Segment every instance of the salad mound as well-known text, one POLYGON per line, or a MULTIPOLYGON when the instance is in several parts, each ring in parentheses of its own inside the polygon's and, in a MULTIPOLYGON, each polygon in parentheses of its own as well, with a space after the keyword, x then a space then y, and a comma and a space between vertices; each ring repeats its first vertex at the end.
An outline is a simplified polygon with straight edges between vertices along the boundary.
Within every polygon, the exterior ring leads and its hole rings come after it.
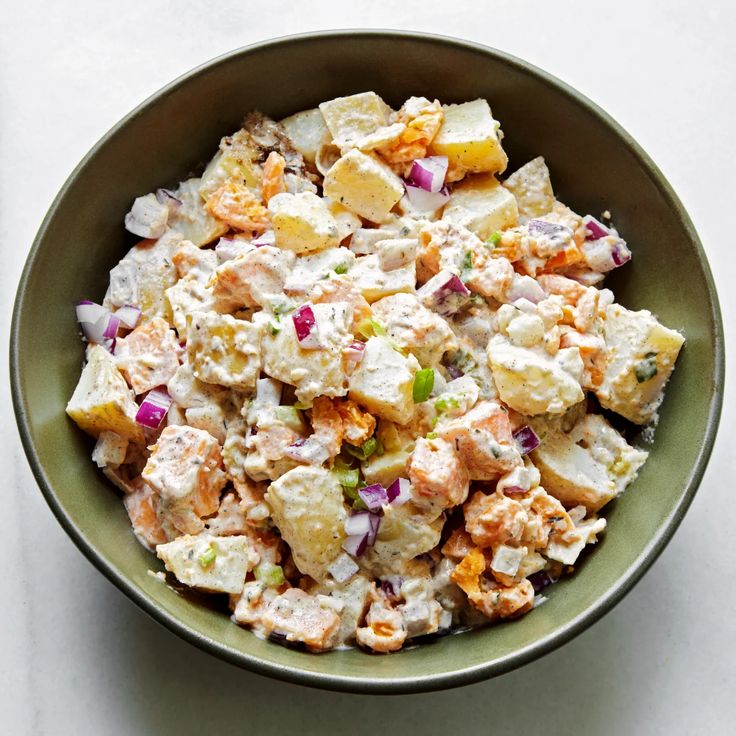
POLYGON ((121 493, 135 535, 182 585, 228 596, 233 621, 275 641, 319 651, 354 645, 376 652, 396 652, 408 641, 525 614, 544 601, 543 590, 572 571, 582 553, 607 527, 600 510, 634 480, 648 453, 631 445, 620 428, 656 425, 658 408, 684 338, 647 312, 626 309, 603 284, 606 274, 630 261, 633 254, 606 214, 581 216, 556 199, 547 165, 540 155, 503 179, 507 164, 501 128, 484 99, 449 105, 415 96, 394 111, 373 91, 331 100, 277 122, 256 111, 247 115, 241 129, 225 137, 201 176, 136 198, 124 223, 140 239, 111 271, 103 303, 81 301, 75 311, 87 344, 85 366, 66 413, 97 440, 91 458, 121 493))

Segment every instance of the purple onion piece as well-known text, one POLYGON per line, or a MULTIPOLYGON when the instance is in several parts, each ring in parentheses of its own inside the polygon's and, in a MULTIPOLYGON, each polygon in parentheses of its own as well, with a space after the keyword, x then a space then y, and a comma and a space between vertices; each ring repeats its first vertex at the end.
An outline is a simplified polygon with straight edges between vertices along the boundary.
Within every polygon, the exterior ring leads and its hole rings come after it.
POLYGON ((141 425, 152 429, 156 429, 160 426, 170 407, 172 400, 167 391, 163 388, 158 388, 150 391, 146 396, 140 406, 136 415, 136 422, 141 425))
POLYGON ((631 253, 623 242, 624 241, 618 241, 614 244, 611 255, 612 260, 616 267, 622 266, 631 259, 631 253))
POLYGON ((400 505, 411 499, 410 486, 410 480, 403 478, 397 478, 386 490, 388 500, 389 504, 400 505))
POLYGON ((296 335, 301 347, 307 349, 316 349, 321 347, 315 315, 311 305, 306 303, 292 313, 292 319, 295 329, 296 335))
POLYGON ((462 377, 465 373, 455 366, 450 364, 450 365, 446 366, 446 370, 452 379, 456 379, 462 377))
POLYGON ((528 454, 539 446, 541 440, 530 426, 526 425, 512 435, 518 446, 519 452, 523 455, 528 454))
POLYGON ((563 225, 552 223, 538 219, 532 219, 527 223, 527 227, 530 234, 539 235, 545 235, 550 236, 571 233, 570 229, 563 225))
POLYGON ((527 578, 532 585, 536 594, 538 594, 554 582, 546 571, 543 570, 532 574, 527 578))
POLYGON ((343 542, 342 547, 346 552, 354 557, 359 557, 363 555, 368 545, 368 533, 361 535, 349 535, 343 542))
POLYGON ((412 208, 421 213, 429 213, 437 210, 446 204, 449 199, 449 192, 445 186, 437 192, 429 192, 424 189, 405 182, 406 196, 412 208))
POLYGON ((609 229, 607 228, 595 218, 590 215, 586 215, 582 221, 587 233, 586 240, 597 240, 609 235, 609 229))
POLYGON ((423 189, 428 192, 437 193, 443 188, 444 182, 448 167, 448 158, 445 156, 433 156, 421 159, 416 159, 413 163, 408 180, 410 184, 423 189))
POLYGON ((358 490, 358 494, 365 504, 369 511, 377 511, 381 509, 383 505, 389 502, 387 491, 381 484, 373 484, 358 490))

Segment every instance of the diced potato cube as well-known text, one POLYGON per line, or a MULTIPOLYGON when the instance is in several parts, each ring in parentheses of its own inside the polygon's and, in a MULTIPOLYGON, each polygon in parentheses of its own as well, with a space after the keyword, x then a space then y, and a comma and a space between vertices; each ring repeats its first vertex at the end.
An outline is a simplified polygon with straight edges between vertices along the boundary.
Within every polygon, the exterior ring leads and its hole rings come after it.
POLYGON ((574 529, 563 533, 554 533, 550 535, 550 540, 544 554, 550 559, 560 562, 565 565, 573 565, 587 544, 593 544, 597 542, 597 535, 606 528, 606 520, 594 518, 583 521, 574 529))
POLYGON ((297 588, 290 588, 272 601, 261 618, 261 624, 268 635, 275 633, 282 634, 289 642, 302 642, 310 651, 322 651, 330 649, 336 645, 340 623, 340 618, 333 604, 340 604, 322 595, 312 596, 297 588))
POLYGON ((411 455, 411 447, 392 451, 387 451, 382 454, 375 453, 361 465, 366 484, 379 483, 386 487, 399 477, 406 477, 407 465, 411 455))
POLYGON ((169 227, 197 246, 204 246, 229 230, 227 224, 216 219, 205 209, 205 205, 200 195, 201 179, 196 178, 181 182, 174 194, 183 204, 169 216, 169 227))
POLYGON ((559 350, 553 358, 540 347, 531 349, 513 345, 508 339, 501 335, 496 335, 489 341, 487 353, 495 385, 502 400, 510 407, 523 414, 532 416, 545 413, 560 414, 584 398, 580 383, 583 373, 583 364, 578 348, 567 348, 559 350))
POLYGON ((365 92, 349 96, 336 98, 320 104, 319 108, 335 143, 343 152, 349 149, 360 139, 374 132, 379 128, 388 124, 389 120, 390 109, 375 92, 365 92))
POLYGON ((329 143, 332 137, 319 108, 312 108, 292 115, 280 121, 296 150, 303 156, 305 160, 311 163, 315 162, 317 151, 322 144, 329 143))
POLYGON ((555 200, 548 168, 543 157, 539 156, 525 164, 504 181, 503 186, 513 194, 517 202, 520 218, 524 221, 543 216, 552 210, 555 200))
POLYGON ((212 514, 218 509, 220 492, 228 480, 222 470, 222 459, 218 441, 204 430, 186 426, 168 426, 161 433, 142 472, 142 477, 160 496, 163 515, 181 532, 191 534, 200 532, 204 526, 201 518, 212 514))
POLYGON ((306 294, 319 282, 329 277, 331 272, 340 273, 346 273, 351 269, 356 257, 349 249, 341 247, 328 249, 314 255, 298 257, 290 271, 283 285, 283 291, 289 294, 306 294))
POLYGON ((446 155, 450 162, 451 167, 470 172, 482 172, 501 173, 506 167, 508 159, 502 147, 498 134, 499 124, 493 119, 491 110, 486 100, 479 99, 461 104, 443 106, 444 114, 443 124, 428 148, 431 155, 446 155))
POLYGON ((115 356, 116 363, 137 394, 139 394, 165 384, 173 377, 179 366, 179 345, 176 335, 165 320, 157 317, 139 325, 128 336, 117 341, 115 356))
POLYGON ((388 271, 381 270, 378 254, 374 254, 357 258, 350 272, 350 277, 369 303, 394 294, 403 293, 411 293, 415 292, 416 276, 416 263, 413 261, 404 266, 388 271))
POLYGON ((411 355, 407 358, 393 348, 389 342, 383 338, 373 337, 367 341, 361 361, 349 378, 350 398, 365 406, 372 413, 400 424, 407 424, 411 419, 414 412, 413 390, 414 376, 419 367, 417 360, 411 355))
POLYGON ((66 408, 67 413, 81 429, 96 437, 105 431, 115 432, 133 442, 141 442, 143 438, 142 428, 135 420, 138 409, 131 392, 115 364, 113 356, 102 346, 94 345, 88 352, 88 361, 83 370, 76 388, 66 408))
POLYGON ((311 253, 338 246, 340 241, 337 222, 323 199, 310 192, 302 192, 297 194, 283 193, 273 196, 270 200, 268 206, 272 219, 277 246, 298 254, 311 253))
POLYGON ((416 557, 433 549, 439 542, 444 520, 442 516, 431 521, 417 510, 410 502, 397 507, 392 505, 385 507, 374 546, 369 548, 361 559, 361 565, 368 571, 382 576, 388 573, 401 574, 406 572, 409 563, 416 557))
POLYGON ((187 354, 195 377, 202 381, 242 389, 253 389, 260 370, 261 355, 260 344, 262 328, 257 324, 237 319, 229 315, 221 315, 214 312, 195 312, 189 317, 187 335, 187 354))
POLYGON ((207 533, 195 536, 185 535, 165 544, 159 544, 156 548, 157 555, 164 562, 166 569, 173 573, 179 581, 186 585, 211 592, 218 592, 236 595, 242 592, 247 574, 257 564, 259 556, 250 538, 246 536, 214 536, 207 533))
POLYGON ((165 296, 168 303, 171 316, 171 320, 179 335, 185 335, 187 327, 187 316, 195 312, 205 312, 216 309, 217 301, 213 293, 213 289, 200 279, 199 274, 191 274, 178 280, 175 284, 166 290, 165 296))
POLYGON ((468 177, 454 189, 444 212, 443 219, 455 224, 464 226, 479 236, 482 240, 486 240, 494 233, 517 225, 519 215, 516 201, 513 195, 499 183, 493 175, 486 174, 468 177))
POLYGON ((318 581, 324 580, 328 574, 328 568, 341 553, 341 546, 345 536, 344 525, 347 517, 342 488, 334 475, 324 468, 311 466, 299 466, 287 472, 269 486, 266 498, 271 507, 273 519, 283 538, 290 546, 294 560, 300 571, 318 581))
POLYGON ((345 583, 337 583, 332 580, 328 580, 322 585, 317 588, 315 592, 335 598, 344 605, 340 613, 340 627, 338 633, 338 643, 346 643, 354 640, 356 631, 368 608, 374 588, 372 581, 362 574, 357 574, 345 583))
POLYGON ((388 216, 393 206, 400 200, 404 193, 404 186, 400 178, 387 166, 374 157, 353 149, 339 159, 326 174, 323 187, 325 195, 338 202, 357 214, 373 222, 380 222, 388 216))
POLYGON ((260 151, 255 149, 250 134, 244 128, 231 135, 221 139, 219 151, 208 164, 202 176, 199 186, 199 191, 202 199, 206 200, 218 189, 230 179, 243 181, 247 187, 255 187, 260 184, 261 176, 261 170, 257 162, 260 151))
POLYGON ((271 377, 295 386, 298 400, 309 403, 318 395, 343 396, 347 393, 347 383, 343 362, 342 350, 353 340, 349 330, 352 314, 351 306, 346 301, 312 304, 321 345, 320 349, 303 349, 297 339, 292 317, 288 315, 280 317, 278 322, 271 321, 265 329, 262 340, 263 360, 263 370, 271 377))
POLYGON ((142 241, 132 248, 126 255, 110 272, 110 284, 103 303, 107 308, 135 305, 141 309, 144 318, 149 319, 156 317, 169 318, 170 312, 164 294, 166 289, 174 285, 178 278, 172 258, 183 239, 180 234, 170 230, 156 241, 146 240, 142 241))
POLYGON ((604 326, 608 361, 604 378, 596 393, 601 404, 637 424, 646 424, 656 419, 658 409, 664 399, 664 388, 673 370, 678 354, 684 343, 684 338, 678 331, 663 327, 648 310, 631 311, 617 304, 612 304, 607 308, 604 326))
POLYGON ((124 463, 129 443, 128 439, 114 432, 108 431, 102 431, 99 436, 97 442, 93 451, 92 458, 96 465, 101 468, 106 467, 114 468, 118 467, 124 463))

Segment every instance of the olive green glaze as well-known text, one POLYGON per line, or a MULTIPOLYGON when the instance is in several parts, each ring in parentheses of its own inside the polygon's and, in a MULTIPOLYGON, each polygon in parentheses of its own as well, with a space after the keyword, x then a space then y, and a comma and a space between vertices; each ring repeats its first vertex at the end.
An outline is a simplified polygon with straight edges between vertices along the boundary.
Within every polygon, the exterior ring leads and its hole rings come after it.
POLYGON ((149 99, 111 130, 74 171, 53 204, 35 240, 18 289, 11 341, 11 373, 15 409, 24 446, 38 483, 55 515, 84 554, 112 581, 154 618, 196 645, 247 669, 303 684, 349 691, 399 693, 451 687, 494 676, 541 656, 582 631, 617 603, 656 558, 681 520, 697 488, 710 453, 721 407, 724 368, 723 337, 716 293, 706 259, 688 215, 656 167, 632 139, 601 110, 566 85, 526 63, 485 47, 446 38, 404 33, 363 31, 314 34, 277 40, 239 50, 190 72, 149 99), (135 541, 118 495, 90 462, 90 441, 67 419, 63 409, 78 379, 83 353, 71 304, 76 298, 102 299, 109 270, 133 242, 121 225, 133 198, 161 185, 173 185, 211 157, 220 137, 236 128, 246 111, 257 108, 277 118, 334 97, 371 89, 397 107, 408 95, 423 95, 447 102, 486 97, 503 126, 511 170, 537 154, 546 156, 558 196, 578 211, 596 213, 609 207, 635 256, 611 281, 619 300, 629 307, 652 309, 666 324, 684 331, 688 341, 668 390, 652 456, 635 484, 606 510, 610 528, 575 576, 554 587, 546 604, 518 621, 445 638, 389 656, 372 656, 356 651, 310 655, 261 641, 211 605, 182 597, 147 574, 161 565, 135 541))

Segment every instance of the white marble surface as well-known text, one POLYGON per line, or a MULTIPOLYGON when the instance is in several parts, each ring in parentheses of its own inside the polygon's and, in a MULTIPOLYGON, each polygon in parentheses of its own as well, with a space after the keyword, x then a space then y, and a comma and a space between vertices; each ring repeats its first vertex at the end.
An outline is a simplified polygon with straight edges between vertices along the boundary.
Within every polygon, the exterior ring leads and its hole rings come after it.
MULTIPOLYGON (((92 568, 61 531, 36 488, 19 444, 8 396, 6 357, 1 360, 3 506, 9 513, 3 526, 0 646, 0 731, 9 734, 94 734, 223 733, 277 734, 285 708, 301 733, 442 733, 459 727, 464 733, 731 734, 736 722, 736 590, 733 572, 733 488, 729 476, 736 453, 734 391, 728 388, 720 435, 702 488, 673 542, 638 587, 607 617, 557 653, 496 680, 449 692, 396 698, 336 695, 283 684, 240 671, 191 647, 150 620, 92 568)), ((112 4, 89 0, 55 3, 27 0, 3 4, 0 68, 0 301, 4 351, 15 286, 30 242, 54 194, 77 161, 114 122, 150 93, 189 68, 232 48, 277 35, 330 27, 390 27, 444 32, 497 46, 529 60, 571 83, 611 112, 648 150, 682 197, 705 243, 720 291, 727 335, 736 328, 736 269, 731 220, 734 206, 733 131, 736 120, 736 6, 729 0, 701 3, 636 0, 559 2, 461 0, 452 4, 366 0, 360 3, 221 0, 217 3, 135 0, 112 4)))

